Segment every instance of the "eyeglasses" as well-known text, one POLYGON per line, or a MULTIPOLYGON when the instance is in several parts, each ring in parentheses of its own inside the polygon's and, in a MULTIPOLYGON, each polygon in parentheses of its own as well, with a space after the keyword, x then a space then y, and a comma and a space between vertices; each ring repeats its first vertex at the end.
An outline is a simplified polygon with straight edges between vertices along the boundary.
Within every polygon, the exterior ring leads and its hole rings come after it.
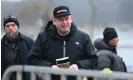
POLYGON ((10 19, 17 20, 17 17, 10 15, 5 17, 4 16, 3 20, 6 21, 10 19))

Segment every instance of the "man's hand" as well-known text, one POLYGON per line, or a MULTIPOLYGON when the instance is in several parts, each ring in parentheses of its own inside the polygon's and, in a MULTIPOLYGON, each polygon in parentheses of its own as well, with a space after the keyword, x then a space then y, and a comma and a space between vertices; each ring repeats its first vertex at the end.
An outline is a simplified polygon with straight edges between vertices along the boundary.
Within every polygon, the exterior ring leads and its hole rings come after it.
POLYGON ((52 68, 58 68, 58 66, 56 65, 52 65, 52 68))
POLYGON ((76 64, 72 64, 69 68, 71 70, 78 70, 78 66, 76 64))

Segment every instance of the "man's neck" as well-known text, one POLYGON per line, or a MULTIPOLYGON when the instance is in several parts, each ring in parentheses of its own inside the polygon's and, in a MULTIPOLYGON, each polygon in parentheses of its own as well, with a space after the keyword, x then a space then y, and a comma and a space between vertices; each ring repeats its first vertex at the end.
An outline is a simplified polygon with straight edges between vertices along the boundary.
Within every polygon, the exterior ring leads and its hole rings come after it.
POLYGON ((58 35, 65 36, 68 34, 69 34, 70 30, 66 32, 62 33, 64 32, 60 32, 57 28, 57 32, 60 34, 58 35))

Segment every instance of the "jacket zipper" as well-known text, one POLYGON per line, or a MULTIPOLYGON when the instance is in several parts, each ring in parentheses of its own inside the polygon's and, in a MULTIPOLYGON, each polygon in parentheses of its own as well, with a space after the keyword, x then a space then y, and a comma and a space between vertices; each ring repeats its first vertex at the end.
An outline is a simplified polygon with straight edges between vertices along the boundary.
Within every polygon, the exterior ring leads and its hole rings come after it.
POLYGON ((63 48, 63 57, 67 56, 66 55, 66 41, 64 41, 63 48))

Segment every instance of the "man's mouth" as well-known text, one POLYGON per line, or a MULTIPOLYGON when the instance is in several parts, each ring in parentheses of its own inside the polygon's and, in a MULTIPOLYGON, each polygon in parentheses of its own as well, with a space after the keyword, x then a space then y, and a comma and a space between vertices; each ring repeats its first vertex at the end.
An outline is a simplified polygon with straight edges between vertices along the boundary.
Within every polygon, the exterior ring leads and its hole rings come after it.
POLYGON ((67 26, 60 26, 63 28, 67 28, 67 26))
POLYGON ((8 32, 11 33, 13 33, 13 31, 8 32))

